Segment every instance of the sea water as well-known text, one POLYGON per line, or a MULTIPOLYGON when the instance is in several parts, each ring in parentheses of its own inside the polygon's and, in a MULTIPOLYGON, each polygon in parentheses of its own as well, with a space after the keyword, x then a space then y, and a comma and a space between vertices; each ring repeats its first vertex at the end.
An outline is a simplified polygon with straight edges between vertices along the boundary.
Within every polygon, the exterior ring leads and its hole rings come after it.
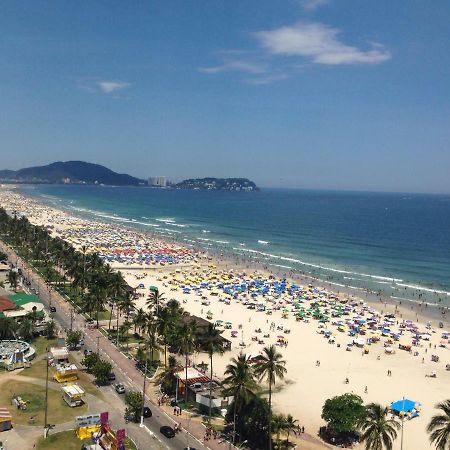
POLYGON ((399 299, 437 303, 448 306, 450 302, 450 196, 417 194, 341 192, 282 189, 263 189, 258 192, 197 191, 138 187, 124 187, 39 185, 19 187, 21 192, 79 215, 139 228, 167 237, 174 238, 187 246, 245 256, 286 272, 293 271, 320 278, 336 285, 370 290, 399 299))

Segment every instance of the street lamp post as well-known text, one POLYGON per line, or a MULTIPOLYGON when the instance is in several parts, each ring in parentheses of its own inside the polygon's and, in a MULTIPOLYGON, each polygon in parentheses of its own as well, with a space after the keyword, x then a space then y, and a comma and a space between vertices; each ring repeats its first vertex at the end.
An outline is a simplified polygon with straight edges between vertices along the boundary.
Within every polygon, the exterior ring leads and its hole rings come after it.
POLYGON ((403 450, 403 445, 404 427, 404 417, 405 401, 405 397, 403 397, 403 405, 401 413, 401 438, 400 449, 403 450))
POLYGON ((46 374, 45 395, 45 407, 44 428, 44 438, 47 438, 48 430, 48 381, 49 369, 48 365, 49 361, 48 356, 48 348, 46 348, 46 374))
POLYGON ((145 398, 146 382, 148 363, 148 356, 146 352, 145 368, 144 373, 143 391, 142 396, 141 419, 140 426, 143 427, 144 425, 143 420, 144 422, 144 414, 145 398))

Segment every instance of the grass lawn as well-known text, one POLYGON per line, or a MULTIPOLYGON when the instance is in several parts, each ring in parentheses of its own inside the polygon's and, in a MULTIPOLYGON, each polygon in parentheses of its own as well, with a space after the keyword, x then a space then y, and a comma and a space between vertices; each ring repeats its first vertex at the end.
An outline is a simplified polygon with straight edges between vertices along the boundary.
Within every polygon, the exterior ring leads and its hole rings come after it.
POLYGON ((36 351, 36 357, 45 353, 47 347, 49 348, 57 345, 57 339, 48 339, 45 337, 40 336, 33 340, 31 344, 35 349, 36 351))
POLYGON ((80 385, 81 388, 85 390, 86 393, 96 396, 101 399, 103 399, 103 395, 102 393, 96 386, 88 375, 84 372, 79 372, 78 377, 79 375, 79 379, 76 383, 80 385))
MULTIPOLYGON (((21 381, 9 380, 3 383, 0 390, 0 405, 11 405, 11 399, 14 394, 21 396, 23 400, 27 401, 27 410, 24 411, 13 408, 9 408, 13 418, 13 423, 28 425, 30 416, 35 416, 35 426, 43 426, 45 411, 45 387, 21 381)), ((64 423, 73 420, 75 416, 84 414, 87 410, 87 405, 75 408, 69 407, 64 401, 60 390, 48 389, 48 422, 52 424, 64 423)))
MULTIPOLYGON (((41 361, 32 362, 31 368, 25 369, 20 373, 20 375, 33 378, 44 379, 45 381, 46 375, 46 360, 39 360, 41 361)), ((87 393, 98 397, 103 398, 101 391, 95 386, 89 377, 86 373, 80 370, 78 374, 79 378, 75 383, 76 383, 87 393)), ((53 375, 56 371, 51 367, 49 367, 49 380, 53 382, 53 375)), ((81 364, 77 364, 78 368, 81 364)))
MULTIPOLYGON (((24 376, 34 378, 45 379, 46 377, 46 361, 44 360, 40 360, 38 361, 33 361, 31 362, 31 366, 32 367, 23 369, 20 373, 21 376, 24 376)), ((52 375, 51 368, 49 368, 49 380, 52 380, 52 375)))
MULTIPOLYGON (((82 443, 88 444, 91 440, 79 440, 76 436, 75 431, 67 431, 54 434, 50 434, 46 440, 42 437, 38 439, 37 446, 37 450, 80 450, 82 443)), ((137 450, 133 443, 126 438, 126 450, 137 450)))

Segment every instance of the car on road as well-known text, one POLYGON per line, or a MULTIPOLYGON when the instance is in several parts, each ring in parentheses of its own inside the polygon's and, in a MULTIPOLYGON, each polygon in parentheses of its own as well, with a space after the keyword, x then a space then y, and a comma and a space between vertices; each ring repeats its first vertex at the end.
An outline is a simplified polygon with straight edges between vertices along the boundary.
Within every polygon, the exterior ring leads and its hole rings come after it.
POLYGON ((186 447, 182 450, 198 450, 196 448, 192 447, 186 447))
POLYGON ((172 427, 168 426, 162 426, 160 427, 160 431, 165 437, 170 438, 171 438, 175 437, 175 431, 172 427))
POLYGON ((144 418, 148 418, 152 417, 152 413, 151 409, 147 406, 144 406, 143 411, 143 416, 144 418))
POLYGON ((115 389, 118 394, 124 394, 125 392, 125 388, 123 384, 121 383, 116 383, 114 386, 115 389))
POLYGON ((92 350, 86 349, 84 349, 84 355, 87 356, 91 355, 93 353, 92 350))
POLYGON ((107 375, 107 379, 110 381, 114 381, 116 378, 116 376, 114 372, 111 372, 107 375))
POLYGON ((52 306, 50 306, 50 311, 51 313, 55 313, 56 311, 56 307, 52 306))

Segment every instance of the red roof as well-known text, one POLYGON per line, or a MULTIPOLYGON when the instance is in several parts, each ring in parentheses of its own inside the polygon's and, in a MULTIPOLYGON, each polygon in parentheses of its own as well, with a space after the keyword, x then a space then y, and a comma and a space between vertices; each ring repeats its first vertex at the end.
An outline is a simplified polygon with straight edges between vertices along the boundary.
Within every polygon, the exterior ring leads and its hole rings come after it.
POLYGON ((16 304, 9 299, 5 297, 0 297, 0 312, 6 311, 9 310, 13 310, 17 308, 16 304))
MULTIPOLYGON (((210 381, 210 378, 206 376, 202 376, 204 377, 192 378, 187 380, 187 384, 190 385, 192 385, 196 383, 206 383, 210 381)), ((180 381, 184 382, 186 380, 180 379, 180 381)))

